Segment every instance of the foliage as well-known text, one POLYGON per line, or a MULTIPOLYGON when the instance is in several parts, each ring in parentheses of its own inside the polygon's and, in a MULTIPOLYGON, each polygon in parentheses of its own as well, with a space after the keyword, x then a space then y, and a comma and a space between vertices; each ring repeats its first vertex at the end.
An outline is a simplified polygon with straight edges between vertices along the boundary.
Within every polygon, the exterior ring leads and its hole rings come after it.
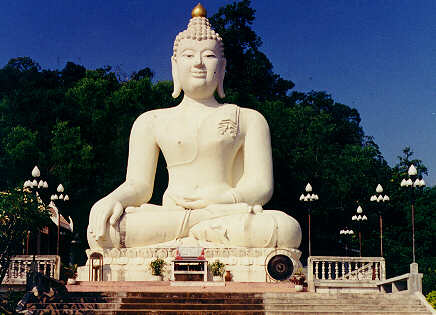
POLYGON ((42 203, 38 202, 34 193, 20 189, 12 189, 5 192, 0 193, 0 270, 0 285, 3 280, 7 271, 11 257, 18 253, 21 248, 21 245, 28 232, 35 233, 48 224, 49 220, 49 212, 42 203))
MULTIPOLYGON (((312 252, 316 255, 342 255, 344 251, 338 231, 346 226, 356 230, 350 221, 359 201, 369 219, 363 228, 363 256, 379 256, 378 212, 382 211, 368 200, 379 182, 392 200, 383 210, 384 234, 384 248, 388 277, 407 273, 411 259, 411 241, 410 194, 398 185, 406 174, 408 166, 413 162, 421 174, 427 174, 424 162, 414 157, 411 148, 405 148, 396 165, 391 168, 386 162, 373 138, 363 132, 359 113, 355 108, 336 102, 327 92, 315 91, 304 93, 291 90, 295 84, 274 74, 272 64, 261 51, 262 41, 252 28, 256 13, 249 0, 243 0, 221 8, 210 19, 212 25, 224 39, 227 68, 225 83, 226 102, 256 109, 264 115, 270 126, 274 168, 274 196, 265 209, 280 209, 295 217, 301 226, 303 234, 302 250, 304 263, 307 253, 307 208, 297 200, 309 181, 320 198, 312 207, 312 252)), ((12 58, 0 71, 0 191, 21 184, 36 163, 49 183, 62 182, 71 194, 70 204, 64 209, 64 217, 72 216, 82 244, 86 244, 86 229, 91 205, 123 182, 127 162, 129 133, 134 120, 145 111, 173 106, 179 103, 182 96, 177 99, 171 97, 172 83, 168 81, 152 82, 153 72, 150 68, 141 69, 130 75, 127 82, 108 66, 94 70, 69 62, 61 70, 46 70, 29 57, 12 58)), ((421 270, 436 270, 434 251, 436 191, 434 186, 416 193, 416 228, 417 260, 421 270)), ((161 155, 159 159, 152 202, 160 204, 168 179, 166 167, 161 155)), ((428 292, 435 288, 433 273, 424 272, 423 291, 428 292)), ((354 250, 357 246, 355 236, 353 242, 354 250)))
POLYGON ((150 266, 152 270, 152 275, 161 276, 166 263, 163 259, 159 258, 156 259, 152 261, 151 260, 150 266))
POLYGON ((251 27, 255 18, 255 10, 250 7, 251 0, 243 0, 226 6, 219 9, 218 12, 209 18, 212 27, 220 34, 223 39, 227 61, 225 86, 226 90, 229 94, 237 92, 241 101, 247 100, 250 94, 261 100, 281 98, 285 98, 289 89, 294 88, 294 83, 288 80, 283 79, 272 71, 273 66, 265 54, 259 50, 262 44, 260 37, 255 33, 251 27))
MULTIPOLYGON (((423 279, 423 294, 426 294, 432 291, 435 292, 436 286, 436 269, 431 269, 431 267, 430 267, 424 272, 423 279)), ((436 266, 435 265, 434 257, 433 256, 433 261, 431 262, 432 266, 436 266)))
POLYGON ((426 295, 426 298, 430 305, 435 309, 436 309, 436 290, 434 290, 430 292, 426 295))
POLYGON ((62 264, 61 267, 61 279, 64 280, 70 279, 75 279, 77 276, 77 268, 78 268, 77 264, 70 265, 72 264, 66 265, 62 264))
POLYGON ((211 271, 213 276, 218 276, 222 277, 224 275, 225 271, 225 264, 219 261, 220 260, 215 260, 210 266, 211 271))
POLYGON ((290 282, 295 284, 298 285, 303 285, 305 280, 305 276, 301 267, 299 267, 290 279, 290 282))
POLYGON ((25 293, 26 292, 20 291, 8 291, 4 292, 0 292, 0 315, 12 314, 16 314, 15 311, 16 307, 18 303, 22 298, 25 293))

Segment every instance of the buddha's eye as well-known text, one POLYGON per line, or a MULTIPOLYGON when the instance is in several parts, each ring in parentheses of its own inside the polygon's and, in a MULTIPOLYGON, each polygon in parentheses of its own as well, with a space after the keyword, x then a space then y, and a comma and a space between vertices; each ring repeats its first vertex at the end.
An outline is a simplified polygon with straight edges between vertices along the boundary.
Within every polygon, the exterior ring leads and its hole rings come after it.
POLYGON ((207 51, 203 53, 203 57, 208 58, 216 58, 216 56, 214 52, 210 51, 207 51))
POLYGON ((182 56, 186 58, 193 58, 194 56, 194 54, 190 51, 187 51, 183 52, 182 56))

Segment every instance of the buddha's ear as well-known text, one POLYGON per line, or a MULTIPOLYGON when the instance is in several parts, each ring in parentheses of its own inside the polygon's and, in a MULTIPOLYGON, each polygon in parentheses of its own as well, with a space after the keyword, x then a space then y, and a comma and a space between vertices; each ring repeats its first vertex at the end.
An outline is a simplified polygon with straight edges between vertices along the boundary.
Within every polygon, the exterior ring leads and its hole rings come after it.
POLYGON ((224 78, 225 74, 226 60, 227 59, 223 58, 221 63, 219 71, 218 84, 217 90, 219 98, 224 98, 225 96, 223 85, 224 78))
POLYGON ((181 85, 178 77, 177 68, 176 59, 173 55, 171 58, 172 67, 172 71, 173 83, 174 87, 172 95, 173 98, 177 98, 180 95, 181 91, 181 85))

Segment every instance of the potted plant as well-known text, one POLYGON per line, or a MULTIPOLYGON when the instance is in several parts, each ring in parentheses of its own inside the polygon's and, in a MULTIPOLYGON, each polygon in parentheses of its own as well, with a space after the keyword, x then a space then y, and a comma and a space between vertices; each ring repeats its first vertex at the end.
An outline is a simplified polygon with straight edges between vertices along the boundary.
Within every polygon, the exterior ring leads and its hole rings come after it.
POLYGON ((155 260, 151 261, 150 266, 152 270, 152 272, 153 280, 157 281, 161 281, 163 280, 163 276, 162 274, 164 267, 166 264, 164 260, 160 258, 156 258, 155 260))
POLYGON ((63 277, 61 278, 67 279, 67 284, 76 284, 77 272, 77 264, 73 264, 75 265, 71 265, 63 266, 62 269, 63 273, 63 277))
POLYGON ((213 281, 221 281, 223 280, 223 276, 225 272, 225 264, 219 261, 220 260, 215 260, 210 266, 213 278, 213 281))
POLYGON ((299 292, 303 291, 303 288, 305 280, 305 276, 303 272, 303 270, 300 266, 300 269, 299 267, 289 281, 295 285, 295 289, 298 293, 299 292))

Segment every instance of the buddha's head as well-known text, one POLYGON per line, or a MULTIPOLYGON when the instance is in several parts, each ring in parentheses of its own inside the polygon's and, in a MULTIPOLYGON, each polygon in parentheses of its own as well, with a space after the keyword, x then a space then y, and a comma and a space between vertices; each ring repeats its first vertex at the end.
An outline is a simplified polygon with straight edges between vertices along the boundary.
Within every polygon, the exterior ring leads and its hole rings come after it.
POLYGON ((220 98, 224 97, 223 83, 225 72, 226 61, 224 57, 222 39, 210 26, 208 19, 206 17, 206 10, 199 4, 192 10, 192 16, 187 29, 179 33, 175 39, 172 59, 172 72, 174 84, 174 90, 172 96, 177 99, 182 89, 186 95, 196 99, 203 99, 211 97, 216 89, 220 98))

